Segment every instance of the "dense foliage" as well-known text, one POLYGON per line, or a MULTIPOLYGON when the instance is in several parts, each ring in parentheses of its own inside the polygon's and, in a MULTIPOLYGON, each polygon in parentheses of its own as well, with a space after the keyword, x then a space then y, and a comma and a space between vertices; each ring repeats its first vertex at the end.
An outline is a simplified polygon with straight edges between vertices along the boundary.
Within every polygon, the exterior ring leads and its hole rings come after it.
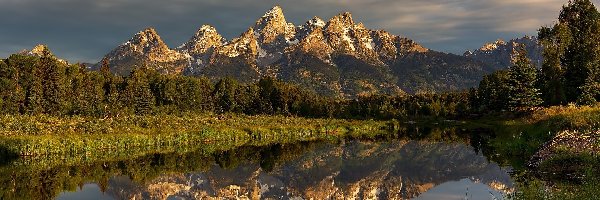
POLYGON ((540 105, 540 97, 545 106, 558 105, 564 105, 570 103, 576 103, 580 105, 591 105, 596 103, 600 98, 600 47, 600 13, 589 0, 573 0, 564 6, 558 19, 558 23, 551 27, 544 27, 540 29, 538 35, 541 44, 544 48, 544 63, 539 72, 535 71, 530 61, 522 56, 523 52, 512 55, 515 59, 513 67, 485 76, 480 83, 478 91, 478 103, 476 107, 482 110, 514 110, 540 105))
POLYGON ((265 114, 310 117, 367 118, 389 119, 422 116, 449 117, 464 115, 469 108, 468 93, 421 93, 414 95, 401 95, 397 96, 381 95, 361 96, 353 100, 339 99, 320 95, 295 85, 268 78, 252 83, 241 83, 232 78, 226 78, 213 82, 207 78, 167 75, 142 67, 135 69, 127 78, 110 73, 106 60, 99 71, 91 71, 80 65, 69 65, 58 60, 46 49, 40 57, 16 54, 0 62, 2 95, 0 109, 5 114, 21 114, 78 115, 108 118, 125 115, 200 113, 241 113, 249 115, 265 114))
POLYGON ((546 60, 542 69, 542 78, 541 83, 546 103, 552 105, 574 102, 581 104, 594 104, 600 97, 599 89, 600 79, 598 75, 600 68, 600 29, 600 13, 590 0, 573 0, 563 7, 558 19, 558 23, 551 27, 544 27, 540 29, 539 34, 540 41, 545 48, 544 53, 546 60))

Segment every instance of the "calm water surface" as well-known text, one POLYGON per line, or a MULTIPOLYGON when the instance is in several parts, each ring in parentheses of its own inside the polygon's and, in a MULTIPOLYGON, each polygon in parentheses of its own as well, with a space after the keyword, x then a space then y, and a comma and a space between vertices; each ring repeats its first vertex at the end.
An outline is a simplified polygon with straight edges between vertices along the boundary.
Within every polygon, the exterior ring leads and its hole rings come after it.
POLYGON ((75 166, 57 166, 39 169, 37 173, 1 172, 14 178, 4 178, 1 185, 10 186, 0 193, 0 199, 42 199, 46 198, 67 199, 205 199, 209 197, 232 199, 451 199, 502 199, 513 187, 508 168, 501 167, 484 156, 478 146, 479 142, 472 139, 446 139, 447 135, 442 133, 428 139, 349 139, 341 141, 304 142, 293 144, 280 144, 263 147, 245 146, 227 151, 207 152, 195 152, 183 154, 154 154, 126 160, 91 163, 75 166))

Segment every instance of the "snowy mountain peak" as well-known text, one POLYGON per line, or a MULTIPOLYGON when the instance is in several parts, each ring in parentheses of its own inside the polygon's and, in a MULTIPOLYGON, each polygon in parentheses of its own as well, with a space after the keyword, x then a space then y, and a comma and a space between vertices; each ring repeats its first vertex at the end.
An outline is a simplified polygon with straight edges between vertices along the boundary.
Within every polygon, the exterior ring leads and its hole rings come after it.
POLYGON ((212 25, 207 25, 205 24, 204 26, 203 24, 197 33, 204 32, 217 32, 215 27, 211 26, 212 25))
POLYGON ((149 41, 157 41, 161 40, 155 29, 151 27, 149 27, 135 34, 132 39, 134 41, 138 41, 142 42, 149 41))
POLYGON ((542 50, 543 50, 542 46, 538 44, 538 41, 536 37, 525 36, 517 39, 513 39, 507 42, 501 39, 495 41, 484 45, 479 49, 473 51, 469 51, 465 52, 464 56, 485 63, 489 67, 495 70, 501 69, 505 69, 512 66, 512 55, 514 50, 519 46, 524 45, 525 49, 527 50, 529 59, 531 59, 534 65, 541 67, 543 61, 542 50))
POLYGON ((503 46, 507 44, 504 40, 500 39, 497 39, 497 40, 491 43, 488 43, 484 45, 479 49, 482 51, 492 51, 496 49, 501 46, 503 46))
POLYGON ((48 51, 47 52, 51 58, 52 57, 56 59, 60 62, 64 64, 65 64, 69 63, 67 61, 62 59, 58 59, 49 49, 47 45, 43 44, 38 44, 30 50, 24 50, 19 53, 19 54, 24 55, 40 57, 44 56, 44 51, 48 51))
POLYGON ((341 13, 333 17, 329 22, 330 26, 331 24, 340 25, 346 27, 348 27, 354 25, 354 22, 352 16, 350 12, 343 12, 345 13, 341 13))
POLYGON ((190 54, 192 56, 197 56, 205 53, 212 48, 215 48, 223 45, 226 41, 217 31, 213 26, 209 25, 203 25, 189 41, 183 44, 176 49, 182 52, 190 54))
POLYGON ((257 47, 257 43, 255 35, 255 31, 253 28, 249 28, 246 32, 242 33, 239 37, 234 39, 230 42, 217 50, 219 54, 224 55, 231 58, 241 56, 251 56, 256 55, 257 47))
POLYGON ((283 12, 282 8, 278 5, 275 6, 268 11, 267 12, 264 16, 263 14, 263 18, 273 16, 283 16, 283 12))
POLYGON ((309 26, 324 27, 326 25, 325 21, 324 21, 320 18, 316 16, 314 17, 305 24, 309 26))
POLYGON ((37 45, 29 51, 26 51, 26 54, 29 55, 42 56, 44 54, 44 50, 47 50, 49 52, 47 45, 41 44, 39 44, 37 45))
POLYGON ((147 52, 151 52, 155 50, 164 51, 169 49, 167 46, 158 34, 154 28, 149 27, 135 34, 131 39, 124 43, 120 45, 120 48, 130 49, 130 50, 141 53, 147 52))
POLYGON ((187 56, 169 48, 153 28, 147 28, 137 33, 128 41, 120 45, 105 56, 109 61, 112 70, 119 74, 128 75, 133 68, 142 66, 151 67, 161 72, 169 74, 174 73, 172 74, 180 73, 185 67, 188 61, 187 56))
POLYGON ((279 6, 275 6, 275 7, 268 11, 265 15, 258 19, 253 29, 258 33, 258 39, 263 43, 270 43, 277 39, 278 36, 284 36, 290 38, 294 31, 289 28, 282 10, 279 6))
POLYGON ((358 31, 355 31, 355 25, 351 15, 348 11, 335 16, 331 18, 324 28, 325 34, 327 38, 329 45, 335 49, 338 53, 349 54, 353 54, 357 49, 357 36, 358 31))
POLYGON ((231 40, 225 40, 212 25, 204 25, 185 43, 175 50, 170 50, 153 28, 148 28, 138 33, 131 39, 106 55, 113 72, 127 76, 132 69, 139 66, 151 67, 163 73, 179 73, 204 76, 214 79, 225 77, 234 77, 244 82, 258 80, 264 77, 272 77, 288 81, 295 81, 304 86, 323 94, 346 97, 376 92, 399 93, 403 90, 416 91, 421 86, 414 83, 413 75, 425 76, 425 80, 433 82, 432 87, 442 90, 470 87, 478 81, 471 77, 479 77, 482 69, 479 63, 463 57, 432 51, 407 38, 397 36, 385 31, 371 30, 361 23, 355 23, 350 12, 340 13, 327 21, 315 16, 299 27, 287 22, 281 7, 275 6, 261 17, 243 33, 231 40), (457 84, 447 85, 447 81, 456 81, 457 84), (467 72, 464 68, 475 69, 467 72), (435 72, 443 72, 439 77, 435 72), (419 70, 408 70, 414 68, 419 70))

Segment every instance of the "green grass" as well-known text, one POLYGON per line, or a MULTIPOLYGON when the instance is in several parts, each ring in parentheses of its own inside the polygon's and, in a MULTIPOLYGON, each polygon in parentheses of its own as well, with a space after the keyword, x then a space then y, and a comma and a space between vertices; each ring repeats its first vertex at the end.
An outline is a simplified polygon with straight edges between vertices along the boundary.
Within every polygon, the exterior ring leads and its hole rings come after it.
POLYGON ((553 139, 559 132, 568 131, 575 131, 581 133, 600 129, 600 106, 584 106, 580 107, 572 106, 554 106, 556 107, 545 108, 537 110, 530 114, 520 118, 506 118, 495 116, 487 116, 478 120, 469 121, 466 126, 471 128, 476 127, 482 127, 490 129, 497 134, 491 142, 491 146, 499 155, 490 155, 493 160, 504 165, 508 165, 512 166, 518 170, 522 170, 526 161, 545 143, 553 139))
POLYGON ((518 199, 594 199, 600 196, 600 177, 597 170, 600 165, 600 159, 595 152, 581 151, 570 149, 564 149, 541 164, 538 169, 532 170, 525 167, 525 162, 545 143, 553 139, 557 134, 566 132, 573 133, 575 137, 592 134, 597 134, 600 127, 600 106, 585 106, 581 107, 569 106, 558 106, 538 110, 527 116, 519 119, 488 121, 483 122, 495 128, 497 133, 501 133, 492 142, 493 148, 502 155, 499 162, 509 163, 519 172, 523 173, 526 178, 517 177, 517 192, 513 198, 518 199))
POLYGON ((317 139, 338 138, 348 136, 372 136, 378 134, 383 130, 394 129, 396 122, 376 121, 370 120, 366 121, 331 119, 311 119, 295 117, 274 116, 217 115, 209 114, 187 114, 179 116, 170 115, 146 116, 124 116, 111 119, 101 119, 75 116, 69 117, 61 117, 41 115, 37 116, 20 115, 16 116, 6 115, 0 117, 0 151, 6 154, 14 154, 24 157, 46 157, 50 156, 59 157, 69 156, 74 157, 99 157, 95 154, 109 154, 118 155, 127 152, 135 151, 151 153, 158 152, 181 152, 190 151, 209 143, 231 144, 235 146, 243 144, 263 145, 277 143, 289 143, 299 141, 308 141, 317 139))

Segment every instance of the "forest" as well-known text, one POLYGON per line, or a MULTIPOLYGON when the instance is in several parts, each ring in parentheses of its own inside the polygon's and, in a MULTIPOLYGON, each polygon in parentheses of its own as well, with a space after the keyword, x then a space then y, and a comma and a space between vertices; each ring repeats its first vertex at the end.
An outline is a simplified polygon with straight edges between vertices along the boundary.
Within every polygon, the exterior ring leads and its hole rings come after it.
POLYGON ((269 78, 263 79, 253 83, 242 83, 232 78, 226 78, 219 80, 210 80, 204 77, 165 75, 144 67, 137 68, 126 78, 111 73, 105 64, 100 71, 91 71, 78 64, 69 65, 59 62, 46 48, 42 57, 15 54, 0 63, 2 73, 2 99, 0 106, 2 112, 10 114, 26 114, 30 115, 43 114, 62 116, 80 115, 106 118, 121 115, 132 115, 198 113, 237 113, 249 115, 276 115, 329 118, 365 118, 388 119, 413 117, 417 116, 456 117, 470 109, 469 94, 465 92, 431 93, 422 93, 414 95, 399 95, 395 96, 385 95, 360 96, 355 99, 344 99, 319 95, 296 85, 269 78))

